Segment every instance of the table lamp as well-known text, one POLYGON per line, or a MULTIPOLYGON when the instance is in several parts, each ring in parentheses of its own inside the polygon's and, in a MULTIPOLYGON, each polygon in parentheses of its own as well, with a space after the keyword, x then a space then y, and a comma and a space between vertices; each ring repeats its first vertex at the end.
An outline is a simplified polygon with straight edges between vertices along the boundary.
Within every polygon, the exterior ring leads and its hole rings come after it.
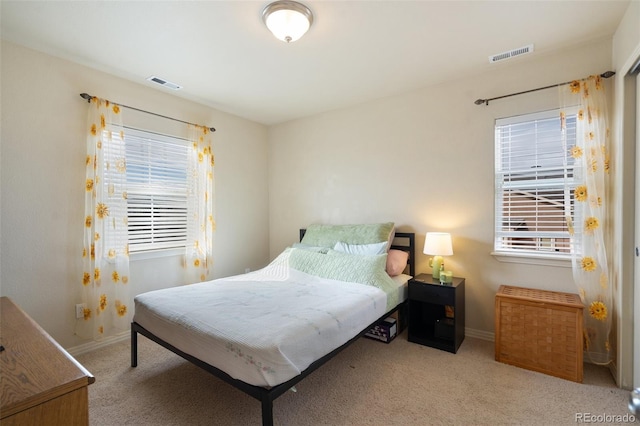
POLYGON ((453 255, 451 235, 449 233, 435 232, 427 232, 424 247, 423 254, 433 255, 433 258, 429 258, 429 266, 432 267, 432 274, 433 278, 440 279, 440 270, 444 260, 442 256, 453 255))

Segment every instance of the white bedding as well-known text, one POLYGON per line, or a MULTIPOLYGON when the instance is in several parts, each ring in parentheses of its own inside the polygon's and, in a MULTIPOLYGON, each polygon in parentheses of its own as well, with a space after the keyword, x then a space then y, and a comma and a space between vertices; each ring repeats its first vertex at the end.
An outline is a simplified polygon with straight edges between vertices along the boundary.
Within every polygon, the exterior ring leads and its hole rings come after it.
MULTIPOLYGON (((196 284, 145 293, 136 297, 134 321, 158 337, 189 354, 224 371, 232 377, 253 385, 269 387, 282 383, 298 375, 313 362, 350 340, 387 311, 387 293, 374 286, 317 277, 288 267, 287 262, 275 262, 262 270, 247 274, 196 284)), ((393 289, 400 302, 406 298, 406 278, 395 279, 397 287, 393 289)))

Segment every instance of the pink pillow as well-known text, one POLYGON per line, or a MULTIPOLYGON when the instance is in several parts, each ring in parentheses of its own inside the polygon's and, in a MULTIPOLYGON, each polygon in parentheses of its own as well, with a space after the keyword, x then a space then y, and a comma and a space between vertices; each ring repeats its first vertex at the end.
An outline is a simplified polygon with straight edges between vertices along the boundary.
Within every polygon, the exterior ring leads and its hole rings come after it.
POLYGON ((386 265, 386 270, 389 276, 396 276, 402 273, 405 269, 407 265, 409 253, 401 250, 390 249, 388 253, 386 265))

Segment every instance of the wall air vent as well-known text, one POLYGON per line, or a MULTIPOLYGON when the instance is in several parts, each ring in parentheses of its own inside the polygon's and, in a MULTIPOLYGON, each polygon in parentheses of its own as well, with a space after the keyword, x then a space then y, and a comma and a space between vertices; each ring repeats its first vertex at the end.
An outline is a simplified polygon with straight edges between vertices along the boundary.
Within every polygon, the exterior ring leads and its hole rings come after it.
POLYGON ((508 59, 525 54, 533 52, 534 48, 534 44, 531 44, 526 46, 514 49, 501 53, 489 56, 489 63, 493 63, 508 59))
POLYGON ((166 88, 174 90, 178 90, 182 88, 182 86, 154 76, 152 76, 145 79, 147 80, 154 83, 158 84, 166 88))

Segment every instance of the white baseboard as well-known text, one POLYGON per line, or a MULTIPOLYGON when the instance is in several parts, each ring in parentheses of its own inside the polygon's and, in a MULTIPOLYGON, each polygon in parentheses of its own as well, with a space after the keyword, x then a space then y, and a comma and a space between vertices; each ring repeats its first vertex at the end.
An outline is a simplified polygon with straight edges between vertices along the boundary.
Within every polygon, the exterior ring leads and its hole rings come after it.
MULTIPOLYGON (((130 339, 130 331, 124 331, 114 335, 103 339, 99 341, 94 341, 83 344, 67 349, 67 352, 74 357, 120 342, 130 339)), ((475 329, 465 328, 465 336, 493 342, 495 340, 494 333, 484 331, 475 329)))
POLYGON ((93 341, 70 348, 66 349, 69 354, 74 357, 108 346, 112 344, 124 341, 130 339, 130 331, 123 331, 119 333, 112 336, 107 337, 98 341, 93 341))
MULTIPOLYGON (((124 331, 112 336, 108 337, 98 341, 93 341, 67 349, 67 352, 74 357, 120 342, 128 340, 130 337, 130 331, 124 331)), ((478 339, 493 342, 495 341, 495 333, 469 328, 465 328, 465 337, 477 338, 478 339)), ((584 358, 584 362, 591 363, 591 361, 585 352, 584 358)), ((608 367, 615 373, 616 364, 613 364, 608 367)))
MULTIPOLYGON (((102 348, 109 345, 127 340, 130 338, 130 331, 124 331, 118 334, 103 339, 99 341, 90 342, 67 349, 67 352, 74 357, 86 353, 102 348)), ((465 328, 465 337, 477 338, 478 339, 493 342, 495 341, 495 334, 492 332, 469 328, 465 328)), ((586 354, 585 355, 585 362, 590 362, 586 354)))
POLYGON ((494 342, 495 340, 495 333, 480 330, 468 328, 465 328, 465 336, 468 337, 477 338, 482 340, 494 342))

